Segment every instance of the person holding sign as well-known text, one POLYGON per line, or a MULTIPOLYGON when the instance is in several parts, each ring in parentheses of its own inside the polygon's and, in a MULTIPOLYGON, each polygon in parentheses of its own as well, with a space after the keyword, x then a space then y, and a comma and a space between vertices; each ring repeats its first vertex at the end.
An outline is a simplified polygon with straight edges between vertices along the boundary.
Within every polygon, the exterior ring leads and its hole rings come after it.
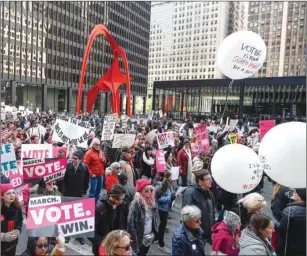
POLYGON ((107 160, 104 153, 103 152, 100 148, 100 142, 98 138, 94 138, 91 143, 90 148, 86 153, 84 157, 84 162, 87 166, 89 171, 90 179, 90 186, 89 197, 91 198, 95 198, 96 203, 98 202, 99 196, 100 194, 103 181, 103 178, 105 167, 107 164, 107 160))
POLYGON ((15 256, 16 249, 18 242, 18 237, 20 236, 23 220, 21 207, 19 202, 15 191, 13 185, 9 184, 1 184, 1 256, 15 256))

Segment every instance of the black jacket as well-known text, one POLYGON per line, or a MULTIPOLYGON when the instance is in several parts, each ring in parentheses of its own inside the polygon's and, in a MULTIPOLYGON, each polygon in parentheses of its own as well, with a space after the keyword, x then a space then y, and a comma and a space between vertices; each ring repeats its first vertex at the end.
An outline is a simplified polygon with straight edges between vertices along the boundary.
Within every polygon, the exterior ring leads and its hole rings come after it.
POLYGON ((199 186, 195 184, 193 185, 188 187, 183 194, 182 203, 182 207, 184 207, 188 205, 194 205, 198 207, 201 211, 202 214, 201 219, 201 227, 204 232, 203 236, 204 236, 205 239, 211 240, 211 227, 213 226, 215 219, 215 200, 213 195, 211 191, 206 191, 199 187, 199 186))
POLYGON ((1 184, 6 184, 10 183, 9 177, 8 179, 4 174, 0 173, 1 180, 1 184))
POLYGON ((89 173, 85 164, 81 163, 79 165, 77 170, 76 171, 71 162, 67 166, 64 178, 64 182, 63 193, 64 196, 73 197, 81 197, 86 194, 87 191, 89 186, 89 173))
POLYGON ((288 204, 293 202, 293 200, 289 198, 286 194, 288 191, 289 193, 289 188, 287 187, 281 186, 276 195, 274 199, 272 199, 271 204, 271 208, 273 215, 279 223, 281 219, 283 214, 283 210, 287 207, 288 204))
POLYGON ((114 230, 121 229, 123 229, 123 215, 122 210, 120 205, 114 209, 113 208, 108 198, 105 195, 105 197, 101 199, 99 203, 96 205, 95 216, 95 237, 92 239, 90 239, 94 246, 100 244, 105 237, 108 233, 114 230))
POLYGON ((282 216, 278 230, 280 235, 280 239, 278 249, 279 255, 284 255, 284 248, 285 248, 287 229, 288 231, 287 243, 287 247, 286 256, 301 256, 306 255, 306 202, 294 202, 289 204, 283 211, 282 216), (289 221, 289 227, 288 224, 288 219, 289 221))

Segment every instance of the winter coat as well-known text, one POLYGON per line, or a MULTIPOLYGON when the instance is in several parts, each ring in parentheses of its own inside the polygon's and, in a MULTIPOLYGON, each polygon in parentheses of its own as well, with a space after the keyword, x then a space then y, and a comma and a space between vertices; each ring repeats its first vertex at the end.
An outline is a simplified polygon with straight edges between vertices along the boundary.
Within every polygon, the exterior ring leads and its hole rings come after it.
POLYGON ((184 207, 188 205, 194 205, 198 207, 201 211, 202 215, 201 216, 201 227, 204 233, 204 239, 212 240, 211 239, 211 228, 215 219, 215 200, 213 195, 211 191, 206 191, 199 187, 199 186, 195 184, 190 186, 184 191, 182 199, 182 207, 184 207))
POLYGON ((271 207, 272 213, 275 218, 279 223, 282 218, 283 212, 283 211, 287 206, 288 204, 293 202, 293 200, 289 198, 286 194, 288 191, 289 193, 289 188, 287 187, 281 186, 276 195, 274 199, 272 199, 271 203, 271 207))
MULTIPOLYGON (((142 242, 145 234, 144 235, 145 221, 145 206, 141 204, 137 198, 135 198, 131 203, 129 208, 128 221, 127 231, 130 233, 132 242, 132 249, 137 253, 139 253, 140 247, 142 246, 142 242)), ((157 208, 153 208, 152 211, 153 222, 152 229, 153 227, 153 232, 157 232, 160 224, 160 220, 157 208)))
MULTIPOLYGON (((28 240, 27 245, 27 249, 20 255, 23 256, 34 256, 35 254, 35 250, 38 238, 39 237, 29 237, 28 240)), ((52 256, 57 256, 64 255, 65 253, 65 248, 58 248, 58 245, 54 246, 50 244, 51 242, 50 240, 49 242, 49 246, 47 250, 47 254, 45 255, 52 256)))
POLYGON ((242 232, 241 237, 239 242, 240 246, 240 250, 239 255, 245 256, 250 255, 273 256, 277 255, 276 254, 272 246, 271 247, 271 242, 268 240, 261 239, 251 228, 252 227, 248 226, 242 232))
POLYGON ((178 166, 182 167, 181 168, 181 175, 183 176, 187 176, 188 170, 189 157, 187 153, 186 153, 184 149, 181 149, 178 153, 178 157, 177 159, 178 163, 178 166))
POLYGON ((283 211, 281 221, 280 219, 280 224, 278 228, 280 239, 278 249, 279 254, 283 256, 284 252, 287 231, 288 229, 287 250, 286 255, 301 256, 306 254, 306 202, 293 202, 288 205, 283 211), (289 220, 289 228, 288 225, 288 218, 289 220))
MULTIPOLYGON (((161 211, 165 212, 169 212, 169 211, 171 207, 172 197, 172 193, 170 188, 168 187, 166 191, 155 201, 157 201, 158 209, 161 211)), ((162 186, 162 182, 158 182, 155 188, 156 188, 156 192, 158 190, 161 190, 162 186)))
POLYGON ((119 163, 121 166, 121 171, 127 175, 128 181, 127 181, 130 185, 135 186, 135 176, 134 171, 132 167, 129 162, 129 161, 125 160, 127 159, 122 158, 119 162, 119 163))
POLYGON ((112 186, 116 184, 118 184, 118 179, 116 173, 113 173, 111 174, 107 176, 106 175, 105 183, 105 187, 107 191, 107 193, 109 193, 111 189, 112 186))
POLYGON ((181 224, 180 228, 175 231, 172 238, 172 256, 205 256, 205 244, 203 240, 203 232, 201 229, 195 230, 195 236, 186 228, 184 224, 181 224))
POLYGON ((239 248, 235 245, 234 241, 233 236, 229 228, 224 221, 219 223, 216 223, 212 228, 212 251, 217 251, 225 254, 229 256, 237 256, 239 252, 239 248))
POLYGON ((152 176, 152 165, 153 165, 155 161, 153 157, 151 156, 147 157, 145 153, 146 152, 144 152, 141 159, 141 173, 149 178, 153 177, 152 176))
POLYGON ((103 152, 103 151, 100 150, 98 151, 93 148, 90 148, 85 154, 84 159, 84 163, 87 165, 89 172, 90 177, 94 176, 92 175, 94 174, 99 177, 102 177, 104 174, 104 170, 107 163, 107 161, 103 152), (104 163, 103 161, 102 163, 101 159, 103 156, 105 159, 104 163))
POLYGON ((81 197, 86 194, 87 191, 89 186, 89 173, 85 164, 81 163, 79 165, 76 171, 75 168, 71 162, 67 166, 64 178, 63 184, 64 196, 73 197, 81 197))
MULTIPOLYGON (((22 224, 23 222, 22 211, 21 207, 18 207, 18 208, 11 204, 8 208, 3 204, 1 207, 1 239, 3 233, 11 232, 12 231, 17 232, 15 233, 19 235, 21 234, 22 224)), ((13 255, 16 249, 18 242, 18 238, 10 242, 2 241, 1 242, 1 255, 13 255)))
POLYGON ((123 216, 121 208, 121 205, 117 206, 114 210, 108 198, 104 196, 96 206, 95 215, 95 236, 94 238, 90 238, 90 241, 94 244, 92 245, 96 245, 100 244, 108 233, 114 230, 121 229, 123 229, 123 216))

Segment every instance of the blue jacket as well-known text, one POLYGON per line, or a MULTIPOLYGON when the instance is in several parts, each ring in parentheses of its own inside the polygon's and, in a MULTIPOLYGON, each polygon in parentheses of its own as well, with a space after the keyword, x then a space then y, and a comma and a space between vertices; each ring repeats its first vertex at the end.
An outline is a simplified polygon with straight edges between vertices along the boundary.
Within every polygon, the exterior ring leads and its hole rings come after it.
MULTIPOLYGON (((157 198, 157 203, 158 209, 165 212, 169 212, 169 211, 171 207, 172 198, 172 193, 169 187, 166 192, 158 199, 157 198)), ((162 182, 158 182, 155 188, 157 189, 155 190, 161 189, 161 186, 162 182)))
POLYGON ((205 244, 203 238, 203 233, 202 229, 195 230, 196 232, 196 237, 186 228, 184 224, 181 224, 180 228, 175 231, 172 238, 172 256, 205 256, 205 244))

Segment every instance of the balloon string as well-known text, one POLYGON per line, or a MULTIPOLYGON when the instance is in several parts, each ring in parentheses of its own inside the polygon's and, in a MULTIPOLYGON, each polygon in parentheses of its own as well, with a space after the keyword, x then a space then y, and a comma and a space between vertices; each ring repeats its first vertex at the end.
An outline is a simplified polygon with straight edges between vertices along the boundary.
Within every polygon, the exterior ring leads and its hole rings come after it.
MULTIPOLYGON (((288 237, 289 225, 290 217, 290 213, 291 205, 289 210, 287 222, 286 237, 285 242, 284 255, 286 255, 287 247, 288 237)), ((289 190, 293 192, 291 193, 290 193, 289 203, 291 203, 291 194, 293 195, 293 194, 295 190, 294 189, 290 189, 289 190)))
POLYGON ((228 97, 229 91, 232 87, 234 80, 232 80, 229 84, 229 85, 226 92, 226 101, 225 105, 221 119, 222 121, 224 116, 224 115, 227 108, 228 101, 228 97))

